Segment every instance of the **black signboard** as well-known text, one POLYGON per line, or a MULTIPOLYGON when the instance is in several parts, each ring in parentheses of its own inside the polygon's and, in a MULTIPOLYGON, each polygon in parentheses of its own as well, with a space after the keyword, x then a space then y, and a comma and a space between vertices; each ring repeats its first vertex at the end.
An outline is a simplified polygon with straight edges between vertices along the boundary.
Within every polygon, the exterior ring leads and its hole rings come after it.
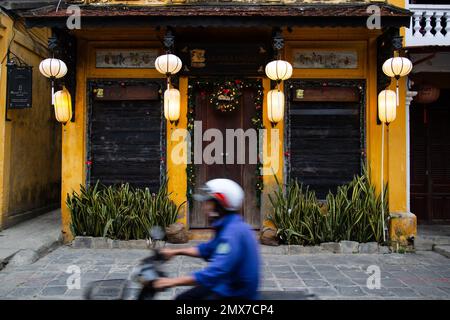
POLYGON ((259 76, 264 75, 264 69, 266 64, 269 60, 269 51, 267 47, 264 43, 236 43, 232 44, 228 43, 212 43, 207 44, 203 43, 180 43, 179 44, 180 49, 177 53, 182 60, 184 65, 180 73, 184 75, 220 75, 259 76))
POLYGON ((32 66, 26 66, 8 65, 7 74, 7 102, 8 109, 15 109, 32 108, 32 66))

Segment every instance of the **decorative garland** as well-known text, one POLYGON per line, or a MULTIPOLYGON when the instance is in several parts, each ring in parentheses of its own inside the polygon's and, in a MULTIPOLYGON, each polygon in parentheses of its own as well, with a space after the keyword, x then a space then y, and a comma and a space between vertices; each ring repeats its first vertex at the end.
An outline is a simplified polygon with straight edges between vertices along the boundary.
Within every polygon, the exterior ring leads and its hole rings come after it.
MULTIPOLYGON (((254 80, 253 86, 248 86, 256 89, 256 93, 254 101, 256 112, 255 116, 251 119, 254 129, 259 130, 264 129, 263 120, 263 102, 264 92, 262 84, 262 80, 254 80)), ((256 182, 255 185, 256 191, 257 205, 259 209, 261 205, 261 199, 262 193, 264 186, 262 172, 262 157, 263 151, 259 149, 258 159, 255 171, 256 182)), ((260 141, 258 141, 258 145, 260 145, 260 141)), ((258 140, 260 138, 258 134, 258 140)))
MULTIPOLYGON (((207 90, 219 87, 225 83, 234 83, 236 87, 239 87, 239 93, 241 96, 243 88, 252 88, 256 90, 256 94, 254 99, 254 103, 256 112, 254 117, 251 119, 254 129, 264 129, 262 115, 263 117, 263 91, 262 80, 259 79, 255 80, 250 79, 242 80, 228 80, 216 80, 212 81, 206 80, 196 80, 189 84, 188 91, 187 129, 190 135, 193 135, 195 116, 196 92, 200 92, 201 95, 206 96, 207 90)), ((196 177, 195 166, 192 162, 187 164, 186 173, 187 171, 187 200, 189 204, 190 210, 192 210, 193 202, 193 192, 195 188, 196 177)), ((261 205, 261 197, 264 185, 263 183, 262 168, 262 150, 259 150, 258 159, 255 172, 256 180, 255 187, 256 189, 257 205, 259 209, 261 205)), ((192 138, 190 147, 191 152, 191 159, 194 159, 194 142, 192 138)), ((210 102, 214 105, 215 100, 211 97, 210 102)), ((232 110, 225 110, 224 112, 230 111, 232 110)), ((238 102, 240 99, 236 99, 238 102)))
POLYGON ((214 106, 216 110, 223 112, 229 112, 233 111, 240 106, 240 99, 242 95, 242 80, 235 80, 233 81, 226 81, 221 85, 219 85, 217 89, 211 94, 210 103, 214 106))

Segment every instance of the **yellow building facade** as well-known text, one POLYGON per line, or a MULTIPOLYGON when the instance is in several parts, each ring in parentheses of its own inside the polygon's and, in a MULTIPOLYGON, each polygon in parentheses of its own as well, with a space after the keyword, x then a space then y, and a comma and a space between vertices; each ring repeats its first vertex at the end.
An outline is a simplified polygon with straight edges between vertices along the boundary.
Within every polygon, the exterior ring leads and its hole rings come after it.
MULTIPOLYGON (((165 120, 161 128, 165 147, 161 149, 162 167, 168 179, 168 188, 175 203, 184 205, 179 220, 193 229, 195 222, 189 196, 191 189, 188 164, 174 162, 171 154, 181 140, 170 139, 175 129, 189 129, 190 120, 189 115, 192 111, 190 91, 196 83, 210 79, 229 78, 245 82, 249 79, 261 81, 263 98, 261 121, 268 132, 263 141, 263 157, 273 156, 270 149, 275 148, 279 166, 274 175, 268 174, 261 177, 263 186, 258 207, 259 228, 268 224, 265 218, 271 211, 268 195, 277 187, 276 180, 285 181, 295 173, 295 151, 290 145, 296 143, 290 118, 305 111, 295 111, 294 107, 306 93, 321 89, 327 97, 331 111, 346 106, 357 105, 353 111, 335 111, 355 115, 358 122, 352 129, 361 134, 350 143, 360 143, 355 148, 354 169, 359 171, 363 162, 369 167, 373 182, 380 189, 381 173, 381 126, 377 121, 377 95, 386 79, 380 79, 380 56, 391 57, 394 53, 390 45, 391 38, 384 35, 409 23, 409 13, 401 8, 401 2, 367 1, 355 3, 349 1, 329 1, 319 4, 314 1, 294 1, 287 3, 254 1, 254 3, 232 2, 225 5, 180 1, 166 4, 156 1, 107 1, 72 1, 81 7, 81 29, 66 30, 76 41, 76 67, 68 72, 76 74, 74 121, 62 126, 61 207, 63 222, 62 229, 65 240, 70 241, 73 236, 70 230, 70 212, 65 203, 67 195, 78 190, 92 178, 91 166, 97 165, 92 151, 95 146, 92 136, 94 113, 92 106, 102 99, 110 99, 99 95, 98 88, 108 96, 105 81, 111 86, 126 87, 130 81, 144 79, 164 84, 164 77, 153 68, 134 66, 116 67, 110 59, 112 51, 122 55, 143 52, 161 54, 166 50, 162 41, 170 28, 174 33, 176 50, 187 67, 175 81, 181 95, 181 115, 177 124, 165 120), (231 51, 226 59, 219 55, 235 44, 260 40, 267 46, 259 48, 266 58, 272 59, 273 28, 279 28, 284 44, 278 55, 294 66, 293 77, 284 83, 283 89, 288 99, 285 121, 272 125, 267 116, 267 92, 274 87, 260 69, 245 74, 245 67, 235 67, 235 74, 216 69, 214 64, 229 63, 237 56, 257 64, 248 54, 231 51), (380 7, 381 28, 369 29, 366 24, 370 4, 380 7), (206 66, 204 71, 195 69, 194 63, 204 63, 193 56, 192 50, 206 51, 206 66), (339 95, 343 88, 358 95, 354 100, 338 100, 335 95, 339 95), (271 139, 276 129, 278 133, 276 144, 271 139), (312 55, 323 59, 316 63, 310 59, 312 55), (214 14, 213 9, 222 8, 222 14, 214 14), (122 10, 116 4, 128 6, 122 10), (344 2, 350 6, 338 7, 344 2)), ((391 240, 405 242, 416 233, 415 216, 408 212, 407 198, 406 115, 404 110, 406 89, 405 80, 401 79, 397 119, 389 126, 388 141, 385 147, 384 181, 389 183, 389 210, 392 216, 390 232, 391 240)), ((58 12, 48 9, 24 14, 30 26, 64 28, 66 20, 74 13, 63 8, 58 12)), ((263 168, 271 171, 273 163, 263 158, 263 168)), ((310 99, 310 113, 319 100, 310 99)), ((218 120, 208 118, 211 123, 218 120)), ((393 82, 389 88, 396 88, 393 82)))
POLYGON ((0 10, 0 55, 1 59, 0 80, 0 152, 0 229, 8 227, 26 219, 59 207, 60 174, 60 165, 61 135, 59 131, 59 125, 54 123, 54 116, 50 101, 50 87, 48 82, 40 76, 38 68, 40 61, 47 56, 47 40, 51 32, 48 28, 27 29, 22 22, 0 10), (30 108, 24 109, 9 109, 7 101, 7 64, 11 63, 32 66, 32 104, 30 108))

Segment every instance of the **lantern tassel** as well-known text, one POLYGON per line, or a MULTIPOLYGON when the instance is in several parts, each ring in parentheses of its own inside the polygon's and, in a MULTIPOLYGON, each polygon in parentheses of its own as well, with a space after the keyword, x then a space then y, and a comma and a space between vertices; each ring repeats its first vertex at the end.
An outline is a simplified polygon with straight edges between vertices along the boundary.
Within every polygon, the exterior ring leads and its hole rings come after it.
POLYGON ((52 79, 51 86, 51 103, 53 107, 55 103, 54 92, 54 82, 52 79))
POLYGON ((396 104, 398 108, 399 105, 399 90, 398 79, 396 82, 396 104))
POLYGON ((381 205, 382 219, 383 237, 383 241, 386 242, 385 225, 385 217, 384 196, 384 130, 385 132, 384 126, 385 122, 382 122, 382 133, 381 154, 381 182, 381 205))

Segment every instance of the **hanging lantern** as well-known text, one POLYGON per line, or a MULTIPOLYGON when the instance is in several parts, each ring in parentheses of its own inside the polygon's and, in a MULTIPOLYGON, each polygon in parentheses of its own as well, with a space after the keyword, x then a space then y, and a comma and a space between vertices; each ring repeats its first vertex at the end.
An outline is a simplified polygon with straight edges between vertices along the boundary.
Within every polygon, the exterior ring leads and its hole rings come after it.
POLYGON ((400 77, 407 76, 411 72, 412 68, 412 62, 408 58, 400 57, 395 57, 389 59, 385 61, 382 67, 383 72, 389 77, 396 79, 396 105, 399 106, 399 94, 398 81, 400 77))
POLYGON ((385 123, 388 125, 395 120, 396 116, 396 93, 391 90, 382 90, 378 96, 378 116, 381 122, 385 123))
POLYGON ((61 60, 53 58, 49 58, 42 61, 41 62, 39 66, 39 71, 40 69, 41 74, 48 78, 52 78, 57 79, 61 78, 65 76, 68 70, 66 64, 61 60))
POLYGON ((382 67, 383 72, 389 77, 394 77, 398 80, 399 78, 407 75, 411 72, 412 68, 412 63, 408 58, 400 57, 395 57, 389 59, 385 61, 382 67))
POLYGON ((176 89, 172 88, 168 88, 164 93, 164 115, 166 119, 172 123, 178 121, 180 116, 180 92, 176 89))
POLYGON ((273 60, 275 61, 269 62, 266 66, 265 71, 268 78, 275 81, 283 81, 289 79, 292 75, 293 70, 292 66, 289 62, 282 60, 273 60))
POLYGON ((180 58, 173 54, 166 54, 160 56, 156 58, 155 63, 155 67, 157 71, 168 76, 178 73, 181 69, 182 65, 182 62, 180 58))
POLYGON ((429 104, 434 102, 437 101, 440 95, 440 89, 437 87, 432 85, 426 84, 419 86, 417 95, 414 98, 414 102, 422 104, 429 104))
POLYGON ((269 121, 274 125, 279 122, 283 120, 284 114, 284 106, 285 102, 284 93, 280 91, 276 90, 271 90, 268 92, 267 107, 267 113, 269 121))
POLYGON ((72 119, 72 103, 71 96, 68 90, 64 87, 63 86, 63 90, 57 91, 54 95, 54 104, 55 116, 58 122, 65 124, 72 119))
POLYGON ((173 54, 166 54, 160 56, 156 58, 155 63, 155 67, 157 71, 167 76, 167 88, 164 94, 164 115, 166 119, 172 123, 177 123, 180 116, 180 93, 177 89, 171 88, 170 76, 179 72, 182 66, 182 62, 180 58, 173 54))
POLYGON ((51 79, 51 89, 52 105, 54 105, 54 80, 57 79, 61 78, 65 76, 68 70, 66 65, 62 60, 53 58, 49 58, 42 61, 41 62, 39 66, 39 72, 46 77, 51 79))

